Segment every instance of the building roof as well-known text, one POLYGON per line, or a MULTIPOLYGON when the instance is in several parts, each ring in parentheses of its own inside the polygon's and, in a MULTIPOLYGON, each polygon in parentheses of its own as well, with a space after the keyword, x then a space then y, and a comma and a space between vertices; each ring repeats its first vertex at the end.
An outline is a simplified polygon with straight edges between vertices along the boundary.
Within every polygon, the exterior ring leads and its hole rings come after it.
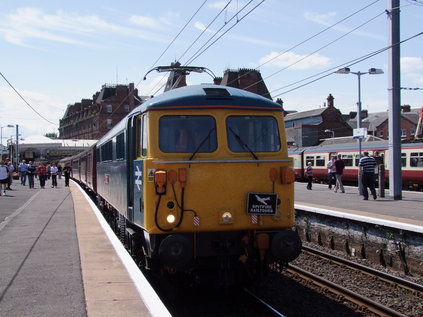
POLYGON ((296 120, 304 118, 312 117, 316 116, 320 116, 326 109, 327 111, 327 107, 323 107, 325 108, 320 108, 311 110, 298 112, 292 113, 288 113, 285 117, 285 122, 288 121, 296 120))
POLYGON ((19 142, 20 145, 29 145, 42 144, 55 145, 65 147, 89 147, 96 143, 98 141, 97 140, 75 139, 53 139, 43 136, 30 136, 19 142))
MULTIPOLYGON (((362 119, 362 126, 368 129, 368 131, 374 131, 382 124, 386 121, 388 120, 388 112, 378 112, 374 113, 369 113, 367 117, 362 119)), ((412 109, 414 111, 406 112, 401 112, 401 116, 405 119, 406 119, 415 124, 419 123, 418 122, 419 116, 417 112, 412 109)), ((352 119, 348 120, 348 124, 353 128, 357 128, 357 121, 355 117, 354 119, 352 119)))

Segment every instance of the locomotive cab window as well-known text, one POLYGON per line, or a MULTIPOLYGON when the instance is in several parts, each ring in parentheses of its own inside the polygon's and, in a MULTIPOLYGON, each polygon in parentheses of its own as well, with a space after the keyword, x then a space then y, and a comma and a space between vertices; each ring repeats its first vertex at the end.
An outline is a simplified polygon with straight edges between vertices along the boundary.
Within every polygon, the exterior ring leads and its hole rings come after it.
POLYGON ((274 117, 266 116, 229 116, 226 122, 228 143, 230 150, 234 152, 275 152, 279 151, 281 147, 278 125, 276 120, 274 117))
POLYGON ((186 116, 182 115, 174 116, 167 115, 160 118, 159 123, 159 147, 162 152, 171 153, 209 153, 214 152, 217 148, 216 124, 213 117, 209 116, 186 116))

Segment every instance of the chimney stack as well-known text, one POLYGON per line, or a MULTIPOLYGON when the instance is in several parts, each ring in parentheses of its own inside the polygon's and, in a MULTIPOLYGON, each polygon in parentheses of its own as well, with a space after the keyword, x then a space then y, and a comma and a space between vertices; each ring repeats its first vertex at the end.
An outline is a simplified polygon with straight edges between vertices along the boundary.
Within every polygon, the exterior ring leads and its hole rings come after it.
POLYGON ((330 93, 329 96, 327 98, 327 107, 334 107, 334 98, 330 93))

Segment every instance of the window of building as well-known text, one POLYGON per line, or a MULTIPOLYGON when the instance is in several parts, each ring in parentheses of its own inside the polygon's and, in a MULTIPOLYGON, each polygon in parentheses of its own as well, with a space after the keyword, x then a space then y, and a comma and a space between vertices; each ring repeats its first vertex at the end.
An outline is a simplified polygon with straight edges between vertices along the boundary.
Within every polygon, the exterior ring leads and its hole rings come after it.
POLYGON ((423 167, 423 152, 413 152, 411 153, 410 154, 410 167, 423 167))
POLYGON ((124 110, 125 112, 129 112, 130 110, 130 108, 128 104, 125 104, 124 106, 124 110))
POLYGON ((381 137, 381 139, 384 135, 383 130, 382 130, 380 131, 379 132, 379 137, 381 137))
POLYGON ((112 119, 108 119, 106 120, 107 124, 107 128, 110 129, 113 127, 113 120, 112 119))
POLYGON ((416 129, 412 128, 410 130, 410 135, 414 136, 415 132, 415 130, 416 129))
POLYGON ((405 129, 401 129, 401 137, 407 137, 407 130, 405 129))
POLYGON ((277 121, 274 117, 268 116, 231 116, 227 118, 226 124, 229 149, 234 152, 276 152, 280 150, 281 146, 277 121))
POLYGON ((112 113, 113 111, 113 106, 109 104, 110 105, 106 105, 106 112, 108 113, 112 113))
POLYGON ((210 116, 200 116, 168 115, 160 118, 159 123, 159 147, 161 151, 168 153, 207 153, 214 152, 217 148, 216 124, 214 118, 210 116))

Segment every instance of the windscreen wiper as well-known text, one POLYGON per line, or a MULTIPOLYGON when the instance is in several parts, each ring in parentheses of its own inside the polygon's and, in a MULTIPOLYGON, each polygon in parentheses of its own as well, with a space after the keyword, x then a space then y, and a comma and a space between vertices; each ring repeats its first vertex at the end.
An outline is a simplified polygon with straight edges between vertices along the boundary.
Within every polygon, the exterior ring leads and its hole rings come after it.
POLYGON ((235 136, 235 138, 242 147, 251 153, 251 154, 255 160, 259 160, 257 156, 251 149, 246 142, 244 142, 238 134, 234 132, 232 128, 230 126, 229 128, 230 132, 235 136))
POLYGON ((212 127, 209 132, 206 136, 199 144, 192 154, 189 159, 189 161, 192 160, 197 153, 205 142, 210 138, 211 134, 214 130, 216 128, 212 127))

